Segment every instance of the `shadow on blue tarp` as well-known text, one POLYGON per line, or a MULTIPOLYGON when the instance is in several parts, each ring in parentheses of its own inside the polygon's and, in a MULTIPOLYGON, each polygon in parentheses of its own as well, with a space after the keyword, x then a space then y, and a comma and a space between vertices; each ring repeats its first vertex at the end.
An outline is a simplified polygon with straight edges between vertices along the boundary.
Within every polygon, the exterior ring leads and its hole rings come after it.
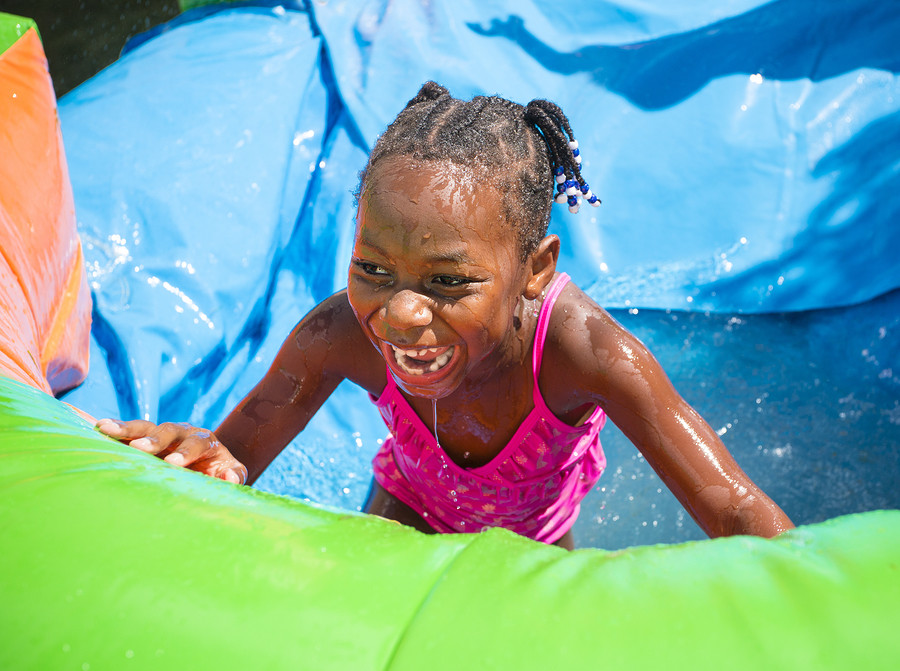
MULTIPOLYGON (((814 3, 809 0, 690 6, 586 3, 570 15, 544 3, 421 2, 398 0, 317 4, 261 2, 198 8, 129 43, 120 60, 62 99, 59 110, 95 306, 91 376, 67 400, 98 416, 163 418, 214 427, 265 371, 290 327, 315 303, 344 285, 355 216, 353 193, 371 143, 425 80, 438 80, 459 97, 497 93, 521 102, 540 96, 562 104, 583 147, 585 174, 605 204, 575 216, 557 210, 550 226, 563 239, 561 266, 596 299, 642 335, 705 416, 716 418, 741 462, 759 462, 757 477, 770 490, 790 457, 807 464, 801 445, 870 440, 897 445, 897 380, 889 362, 896 361, 896 295, 855 309, 851 334, 837 333, 840 318, 732 317, 732 313, 777 313, 830 308, 868 302, 900 285, 895 221, 900 195, 895 154, 900 126, 898 55, 888 44, 900 24, 900 9, 888 2, 814 3), (744 349, 759 350, 756 338, 783 339, 788 351, 811 339, 801 329, 823 323, 851 349, 840 354, 866 389, 846 389, 847 377, 806 349, 793 371, 749 361, 745 384, 731 394, 701 386, 693 370, 716 376, 710 361, 740 360, 744 349), (774 388, 798 378, 807 397, 816 398, 826 379, 853 425, 841 436, 822 418, 807 419, 821 434, 772 415, 755 416, 769 375, 774 388), (780 433, 734 430, 738 414, 746 425, 771 419, 780 433), (811 361, 828 371, 807 378, 811 361)), ((338 505, 359 507, 371 477, 368 461, 385 428, 360 391, 343 387, 267 474, 260 486, 338 505)), ((672 506, 658 481, 613 431, 608 440, 632 470, 611 468, 583 516, 604 546, 683 539, 697 532, 672 506), (616 507, 631 495, 623 509, 656 510, 639 523, 616 507)), ((894 504, 882 495, 855 503, 846 495, 835 513, 894 504)), ((855 462, 834 476, 844 482, 873 475, 855 462)), ((879 456, 872 471, 893 473, 879 456)))
POLYGON ((876 0, 824 4, 816 0, 778 0, 735 16, 684 32, 635 43, 581 46, 570 51, 557 51, 530 32, 520 16, 512 15, 505 20, 493 18, 488 26, 470 22, 467 27, 477 34, 508 39, 519 49, 531 55, 539 66, 564 76, 587 73, 595 84, 624 97, 643 110, 661 110, 682 103, 714 80, 731 75, 761 75, 767 79, 782 80, 809 79, 815 83, 862 69, 880 69, 897 74, 900 69, 900 52, 895 44, 900 30, 900 13, 893 5, 876 0))

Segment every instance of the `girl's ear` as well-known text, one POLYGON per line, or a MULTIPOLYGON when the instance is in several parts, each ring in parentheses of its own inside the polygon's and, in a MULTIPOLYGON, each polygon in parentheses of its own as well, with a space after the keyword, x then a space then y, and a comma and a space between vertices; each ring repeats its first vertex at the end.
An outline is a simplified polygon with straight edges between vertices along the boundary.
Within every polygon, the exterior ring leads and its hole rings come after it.
POLYGON ((529 255, 526 260, 528 273, 528 278, 523 295, 529 299, 536 299, 553 279, 560 250, 560 239, 552 234, 545 237, 539 244, 536 250, 529 255))

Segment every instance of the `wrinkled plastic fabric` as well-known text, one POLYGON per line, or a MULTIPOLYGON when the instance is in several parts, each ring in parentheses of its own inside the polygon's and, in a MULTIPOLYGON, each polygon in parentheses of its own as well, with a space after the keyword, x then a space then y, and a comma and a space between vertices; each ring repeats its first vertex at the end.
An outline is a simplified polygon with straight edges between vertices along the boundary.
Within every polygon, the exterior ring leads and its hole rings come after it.
MULTIPOLYGON (((346 263, 338 271, 335 258, 347 258, 353 226, 355 171, 366 153, 348 135, 339 103, 327 85, 321 40, 313 34, 307 14, 272 7, 218 13, 159 34, 65 97, 60 103, 82 238, 95 299, 92 369, 88 381, 66 398, 92 415, 186 421, 213 428, 263 374, 285 336, 306 311, 343 281, 346 263)), ((358 389, 340 389, 303 435, 307 445, 327 450, 341 444, 348 474, 338 487, 348 507, 358 507, 368 487, 371 451, 384 434, 383 423, 358 389)), ((281 492, 297 490, 284 482, 281 492)))
POLYGON ((720 669, 724 660, 734 669, 838 670, 858 666, 874 670, 895 668, 900 649, 895 633, 900 593, 896 561, 900 548, 900 511, 869 512, 799 529, 773 540, 745 537, 607 552, 592 550, 570 553, 495 528, 481 534, 428 536, 375 517, 318 509, 180 469, 100 435, 57 400, 27 386, 0 377, 0 522, 3 534, 0 629, 15 633, 0 646, 0 664, 4 669, 109 668, 152 669, 458 669, 476 665, 490 669, 583 668, 601 663, 604 669, 720 669))
MULTIPOLYGON (((746 312, 803 310, 859 303, 897 287, 900 274, 891 258, 900 241, 893 222, 899 209, 894 149, 900 139, 899 56, 893 38, 900 33, 900 13, 895 4, 868 0, 840 3, 792 0, 716 3, 578 3, 565 12, 547 3, 374 1, 308 3, 311 23, 325 50, 334 90, 365 150, 427 78, 437 80, 459 97, 497 93, 520 102, 543 96, 563 105, 582 144, 586 176, 604 200, 604 207, 574 217, 557 207, 552 229, 563 237, 563 266, 603 305, 746 312)), ((341 156, 356 170, 365 158, 341 156)), ((214 9, 205 7, 185 15, 205 16, 214 9)))
POLYGON ((0 13, 0 374, 31 384, 47 392, 61 393, 83 381, 88 371, 91 302, 75 220, 75 211, 52 85, 40 40, 33 21, 0 13))

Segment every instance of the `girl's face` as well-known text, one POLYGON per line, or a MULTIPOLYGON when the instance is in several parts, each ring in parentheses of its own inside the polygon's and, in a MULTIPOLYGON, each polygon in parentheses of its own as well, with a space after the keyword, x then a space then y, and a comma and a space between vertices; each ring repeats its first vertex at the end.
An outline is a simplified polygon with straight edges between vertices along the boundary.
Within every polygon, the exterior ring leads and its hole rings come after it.
POLYGON ((391 159, 379 164, 368 176, 359 204, 355 242, 348 279, 348 299, 365 334, 381 353, 398 385, 410 395, 431 399, 444 398, 460 388, 463 381, 477 382, 496 372, 510 352, 515 336, 513 315, 528 281, 515 232, 503 215, 499 194, 492 188, 477 183, 465 169, 448 163, 429 162, 412 169, 406 161, 391 159))

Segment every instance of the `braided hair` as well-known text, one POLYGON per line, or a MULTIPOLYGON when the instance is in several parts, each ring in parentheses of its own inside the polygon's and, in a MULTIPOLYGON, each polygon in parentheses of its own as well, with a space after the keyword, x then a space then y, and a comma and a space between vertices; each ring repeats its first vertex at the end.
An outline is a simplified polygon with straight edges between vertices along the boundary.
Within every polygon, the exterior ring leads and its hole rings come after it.
POLYGON ((393 156, 405 156, 418 161, 447 161, 472 169, 477 177, 492 185, 501 195, 505 215, 516 227, 524 258, 535 249, 546 234, 553 201, 554 180, 558 191, 556 202, 568 202, 570 211, 578 211, 577 195, 598 206, 599 202, 581 176, 579 151, 567 118, 558 106, 546 100, 532 100, 526 107, 497 96, 479 96, 467 101, 452 98, 445 87, 429 81, 420 90, 377 141, 362 176, 360 190, 364 190, 366 177, 381 160, 393 156))

